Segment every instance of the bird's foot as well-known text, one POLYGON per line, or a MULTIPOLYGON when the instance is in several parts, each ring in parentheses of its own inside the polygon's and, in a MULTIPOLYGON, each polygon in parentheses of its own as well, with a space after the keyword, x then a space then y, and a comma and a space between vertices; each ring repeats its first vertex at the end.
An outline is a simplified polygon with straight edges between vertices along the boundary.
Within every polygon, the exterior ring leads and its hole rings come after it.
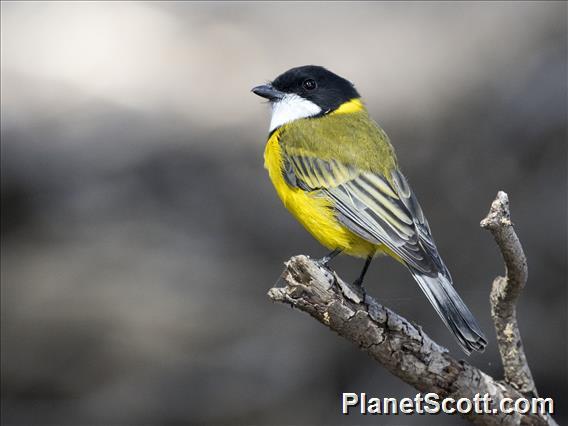
POLYGON ((353 281, 352 286, 360 289, 364 293, 362 294, 366 294, 366 290, 364 286, 363 285, 363 281, 361 278, 357 278, 357 279, 353 281))
POLYGON ((329 269, 328 263, 342 251, 343 250, 337 249, 327 255, 318 260, 316 260, 316 262, 319 266, 324 268, 329 269))
POLYGON ((330 262, 331 258, 328 256, 324 256, 323 258, 315 260, 315 261, 318 265, 319 266, 323 268, 329 269, 328 263, 330 262))

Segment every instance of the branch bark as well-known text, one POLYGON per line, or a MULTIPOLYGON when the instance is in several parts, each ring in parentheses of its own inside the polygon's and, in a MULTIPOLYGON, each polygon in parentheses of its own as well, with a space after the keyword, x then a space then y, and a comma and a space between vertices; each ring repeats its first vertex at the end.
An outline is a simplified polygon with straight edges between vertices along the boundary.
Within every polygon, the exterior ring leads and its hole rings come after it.
MULTIPOLYGON (((422 392, 435 392, 441 397, 466 398, 473 399, 475 394, 489 394, 494 406, 504 398, 517 399, 523 397, 522 391, 510 382, 497 380, 464 361, 457 360, 451 356, 447 350, 435 342, 418 326, 380 304, 373 298, 363 293, 360 288, 348 284, 335 274, 308 257, 301 255, 290 259, 276 287, 270 289, 268 295, 274 301, 284 303, 303 311, 343 337, 356 344, 390 372, 422 392)), ((471 414, 463 416, 475 424, 492 425, 556 425, 552 417, 536 414, 507 414, 497 412, 493 414, 471 414)), ((513 305, 516 297, 507 289, 498 300, 510 300, 513 305)), ((507 264, 508 272, 518 270, 507 264)), ((519 365, 516 360, 509 365, 519 365)), ((514 256, 516 252, 511 250, 510 255, 514 256)), ((500 302, 495 305, 500 307, 504 303, 500 302)))
POLYGON ((500 191, 492 204, 488 215, 481 222, 481 227, 490 231, 501 251, 505 265, 506 271, 506 277, 498 276, 493 282, 490 297, 491 313, 496 331, 498 345, 505 373, 505 380, 522 393, 538 395, 530 369, 526 359, 518 326, 516 311, 516 304, 522 290, 526 284, 528 274, 527 261, 520 242, 514 230, 510 219, 509 202, 507 193, 500 191))

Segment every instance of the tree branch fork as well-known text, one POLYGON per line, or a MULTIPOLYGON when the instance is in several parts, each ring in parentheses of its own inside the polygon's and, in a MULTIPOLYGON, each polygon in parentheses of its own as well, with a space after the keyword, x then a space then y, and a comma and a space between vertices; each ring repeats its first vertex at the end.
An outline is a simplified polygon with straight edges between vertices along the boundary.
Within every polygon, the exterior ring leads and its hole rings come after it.
MULTIPOLYGON (((324 325, 355 344, 390 372, 421 392, 434 392, 441 397, 466 398, 473 399, 476 394, 488 394, 493 402, 497 403, 505 398, 515 399, 538 395, 523 348, 516 317, 516 303, 527 278, 527 262, 520 243, 511 223, 507 193, 500 191, 491 206, 489 213, 481 222, 481 227, 492 233, 501 251, 506 267, 506 276, 495 278, 490 295, 491 313, 497 336, 497 340, 505 374, 504 380, 497 380, 467 362, 455 359, 448 351, 433 340, 418 326, 378 302, 357 287, 345 282, 336 274, 304 255, 295 256, 288 261, 279 281, 268 293, 271 300, 289 305, 307 313, 324 325)), ((464 416, 475 424, 500 425, 516 425, 521 424, 556 425, 551 417, 538 414, 499 414, 469 414, 464 416)))

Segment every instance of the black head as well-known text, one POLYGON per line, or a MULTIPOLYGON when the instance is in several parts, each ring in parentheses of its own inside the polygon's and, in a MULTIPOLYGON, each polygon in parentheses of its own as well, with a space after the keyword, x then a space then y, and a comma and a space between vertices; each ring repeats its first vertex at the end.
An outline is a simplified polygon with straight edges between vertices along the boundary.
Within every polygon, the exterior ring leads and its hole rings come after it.
POLYGON ((287 94, 295 94, 318 105, 324 113, 335 110, 343 103, 360 96, 352 83, 320 66, 309 65, 290 69, 276 78, 271 85, 259 86, 254 88, 253 92, 258 95, 274 101, 280 99, 287 94))

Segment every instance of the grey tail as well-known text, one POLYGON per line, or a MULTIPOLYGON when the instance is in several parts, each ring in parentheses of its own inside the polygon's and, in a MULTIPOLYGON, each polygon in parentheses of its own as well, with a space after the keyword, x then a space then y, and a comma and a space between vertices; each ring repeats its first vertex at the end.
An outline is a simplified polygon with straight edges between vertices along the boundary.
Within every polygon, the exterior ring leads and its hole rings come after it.
POLYGON ((409 268, 413 276, 447 327, 452 331, 463 350, 468 356, 473 350, 483 352, 487 344, 487 340, 477 323, 473 315, 462 300, 452 285, 451 278, 442 273, 438 273, 437 276, 429 276, 410 267, 409 268))

